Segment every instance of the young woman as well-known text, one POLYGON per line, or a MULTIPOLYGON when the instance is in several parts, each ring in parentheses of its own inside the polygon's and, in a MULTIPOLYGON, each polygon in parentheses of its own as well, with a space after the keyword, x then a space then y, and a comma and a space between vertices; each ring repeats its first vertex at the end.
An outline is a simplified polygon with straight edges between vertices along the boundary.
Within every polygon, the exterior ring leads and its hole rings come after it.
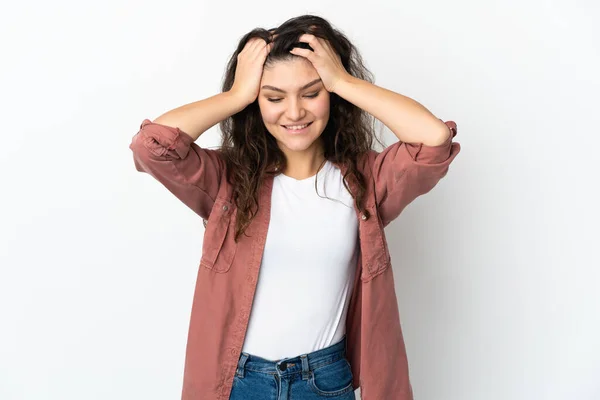
POLYGON ((440 120, 414 100, 375 85, 357 50, 344 35, 320 17, 308 15, 292 19, 273 30, 255 29, 243 37, 228 66, 221 94, 171 110, 153 121, 145 119, 130 145, 137 170, 150 174, 205 220, 205 233, 189 329, 182 396, 183 400, 212 400, 354 399, 354 390, 360 386, 363 400, 413 399, 399 318, 390 258, 384 229, 414 198, 431 190, 446 173, 460 146, 452 142, 457 124, 440 120), (379 153, 371 149, 374 137, 373 117, 380 119, 400 140, 379 153), (221 149, 204 149, 193 143, 202 133, 219 122, 223 137, 221 149))

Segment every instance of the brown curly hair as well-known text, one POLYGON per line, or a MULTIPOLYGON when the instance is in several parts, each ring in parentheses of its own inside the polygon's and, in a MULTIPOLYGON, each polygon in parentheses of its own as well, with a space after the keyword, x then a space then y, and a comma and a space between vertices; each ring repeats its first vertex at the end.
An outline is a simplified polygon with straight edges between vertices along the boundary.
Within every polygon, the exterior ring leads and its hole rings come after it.
MULTIPOLYGON (((257 99, 244 109, 219 123, 222 134, 222 145, 220 151, 225 161, 228 181, 233 186, 233 200, 237 208, 237 216, 235 242, 244 232, 259 209, 258 194, 261 183, 266 176, 279 174, 286 169, 286 157, 264 125, 257 99)), ((291 60, 299 56, 289 53, 292 48, 297 47, 309 48, 308 44, 298 42, 301 35, 308 33, 328 41, 332 47, 340 56, 343 66, 349 74, 360 79, 373 83, 373 75, 364 65, 361 57, 356 48, 344 34, 332 27, 328 21, 315 15, 302 15, 288 20, 278 27, 271 29, 256 28, 243 36, 227 65, 222 86, 222 92, 230 91, 234 83, 238 55, 249 40, 258 37, 271 44, 272 34, 277 34, 265 63, 266 68, 278 62, 291 60)), ((327 125, 321 135, 323 141, 325 159, 337 164, 343 164, 349 167, 344 177, 344 185, 354 198, 355 204, 360 211, 365 211, 363 202, 366 189, 365 178, 358 168, 358 159, 372 148, 374 138, 382 144, 375 134, 375 120, 371 115, 332 92, 330 96, 330 117, 327 125), (352 193, 346 182, 348 178, 356 183, 357 193, 352 193)))

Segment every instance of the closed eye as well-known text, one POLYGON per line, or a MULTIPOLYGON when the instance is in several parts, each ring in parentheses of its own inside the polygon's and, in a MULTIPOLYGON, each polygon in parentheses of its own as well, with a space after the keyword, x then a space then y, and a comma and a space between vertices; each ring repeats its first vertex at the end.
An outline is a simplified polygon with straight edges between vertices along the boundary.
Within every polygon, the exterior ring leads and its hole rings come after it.
MULTIPOLYGON (((305 97, 310 98, 316 98, 320 92, 321 91, 319 91, 315 93, 310 95, 306 95, 305 97)), ((270 98, 266 99, 271 102, 277 103, 281 101, 283 99, 279 99, 270 98)))

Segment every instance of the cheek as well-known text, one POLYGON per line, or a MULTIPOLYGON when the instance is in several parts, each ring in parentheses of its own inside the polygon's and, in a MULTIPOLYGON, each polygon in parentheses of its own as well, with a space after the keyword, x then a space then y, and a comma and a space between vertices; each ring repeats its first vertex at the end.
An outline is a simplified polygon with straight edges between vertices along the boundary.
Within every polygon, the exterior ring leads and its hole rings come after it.
POLYGON ((317 117, 318 118, 323 118, 328 117, 330 110, 330 103, 329 99, 324 96, 317 101, 313 103, 313 107, 311 107, 311 113, 317 117))
POLYGON ((263 119, 266 124, 276 124, 279 119, 280 113, 277 109, 273 107, 269 107, 268 105, 261 106, 261 115, 263 119))
POLYGON ((279 119, 277 115, 279 114, 277 114, 271 113, 273 114, 267 114, 263 116, 265 122, 269 124, 277 124, 279 119))

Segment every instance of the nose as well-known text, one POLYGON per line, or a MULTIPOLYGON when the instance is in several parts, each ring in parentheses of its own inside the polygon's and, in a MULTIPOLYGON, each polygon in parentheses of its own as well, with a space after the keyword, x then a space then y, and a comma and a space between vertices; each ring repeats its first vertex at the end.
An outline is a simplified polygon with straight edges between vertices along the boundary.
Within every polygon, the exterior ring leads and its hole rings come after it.
POLYGON ((290 121, 300 121, 304 118, 305 114, 302 104, 302 102, 297 99, 292 98, 289 102, 289 105, 286 111, 286 118, 290 121))

